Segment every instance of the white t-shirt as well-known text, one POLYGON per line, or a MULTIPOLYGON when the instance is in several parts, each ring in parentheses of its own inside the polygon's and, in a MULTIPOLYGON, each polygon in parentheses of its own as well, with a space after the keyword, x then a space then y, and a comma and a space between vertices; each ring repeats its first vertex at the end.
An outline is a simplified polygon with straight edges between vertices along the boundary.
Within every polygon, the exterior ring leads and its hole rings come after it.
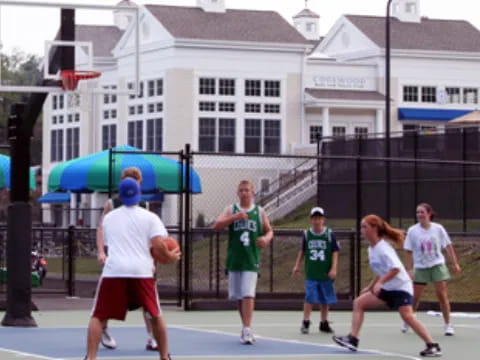
POLYGON ((432 267, 441 264, 445 264, 445 258, 442 252, 442 250, 452 243, 446 231, 443 226, 437 223, 431 222, 431 225, 429 229, 425 229, 418 223, 410 227, 408 230, 404 247, 405 250, 411 251, 413 256, 414 268, 419 269, 431 268, 432 267))
POLYGON ((156 236, 167 237, 168 233, 164 225, 157 215, 138 206, 122 206, 106 214, 103 220, 103 233, 105 245, 108 246, 108 256, 102 274, 103 277, 151 278, 154 265, 153 259, 150 253, 151 239, 156 236))
POLYGON ((386 241, 382 239, 373 247, 368 247, 368 253, 370 266, 377 276, 381 278, 393 269, 398 269, 400 270, 394 278, 382 285, 382 289, 389 291, 405 291, 412 295, 413 295, 413 288, 412 281, 409 276, 393 247, 386 241))

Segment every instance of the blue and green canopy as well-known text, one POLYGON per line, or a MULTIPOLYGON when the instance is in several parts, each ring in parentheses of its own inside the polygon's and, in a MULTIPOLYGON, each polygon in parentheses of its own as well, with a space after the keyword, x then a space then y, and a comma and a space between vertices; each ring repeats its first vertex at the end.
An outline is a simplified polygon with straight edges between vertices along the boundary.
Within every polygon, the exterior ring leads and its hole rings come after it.
MULTIPOLYGON (((11 160, 8 156, 0 154, 0 189, 6 188, 10 188, 11 164, 11 160)), ((35 190, 36 186, 34 171, 31 168, 29 173, 30 179, 30 190, 35 190)))
MULTIPOLYGON (((48 191, 66 191, 86 193, 91 192, 109 192, 110 155, 112 160, 111 168, 112 174, 112 191, 116 191, 123 169, 130 167, 136 167, 141 170, 143 179, 142 188, 142 193, 154 193, 160 191, 166 193, 178 193, 186 190, 186 179, 187 171, 186 166, 179 162, 163 156, 142 153, 139 149, 126 145, 114 148, 110 154, 110 149, 67 161, 56 166, 49 175, 48 186, 48 191)), ((190 167, 190 190, 194 193, 201 193, 200 179, 197 173, 190 167)))

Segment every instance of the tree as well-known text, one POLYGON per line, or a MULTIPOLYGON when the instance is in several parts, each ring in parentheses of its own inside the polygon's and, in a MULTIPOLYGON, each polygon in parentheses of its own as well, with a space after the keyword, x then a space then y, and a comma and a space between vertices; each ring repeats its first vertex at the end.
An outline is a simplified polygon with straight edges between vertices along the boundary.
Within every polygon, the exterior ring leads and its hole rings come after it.
MULTIPOLYGON (((28 85, 35 85, 41 78, 41 61, 40 57, 31 54, 27 54, 18 50, 13 50, 12 54, 8 55, 2 53, 0 66, 1 66, 2 84, 28 85)), ((11 105, 18 102, 24 102, 28 98, 29 94, 21 93, 0 93, 0 143, 6 143, 6 127, 11 105)), ((42 119, 40 118, 35 127, 34 132, 34 138, 32 142, 31 159, 33 165, 37 165, 41 163, 42 147, 42 119)))

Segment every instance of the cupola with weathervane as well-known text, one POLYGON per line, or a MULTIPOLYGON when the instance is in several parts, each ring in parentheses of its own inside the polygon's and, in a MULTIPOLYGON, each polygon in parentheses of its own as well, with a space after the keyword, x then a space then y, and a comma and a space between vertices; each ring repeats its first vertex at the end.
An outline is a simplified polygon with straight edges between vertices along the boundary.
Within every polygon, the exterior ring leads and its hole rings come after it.
POLYGON ((203 11, 208 12, 221 13, 225 13, 226 11, 225 0, 197 0, 197 7, 199 7, 203 9, 203 11))
POLYGON ((320 33, 319 24, 320 16, 308 8, 308 0, 305 0, 305 8, 299 13, 293 17, 293 23, 296 29, 308 40, 320 40, 320 33))

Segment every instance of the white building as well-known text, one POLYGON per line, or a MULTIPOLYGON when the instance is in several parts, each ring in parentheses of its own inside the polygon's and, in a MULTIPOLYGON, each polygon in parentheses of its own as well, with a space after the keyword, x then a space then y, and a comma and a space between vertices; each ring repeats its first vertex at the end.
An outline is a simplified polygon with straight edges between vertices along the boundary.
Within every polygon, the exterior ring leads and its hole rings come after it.
MULTIPOLYGON (((190 142, 194 151, 266 154, 288 154, 311 149, 318 132, 324 136, 384 132, 385 17, 347 15, 340 17, 324 38, 320 38, 320 17, 307 8, 293 17, 293 26, 275 11, 228 10, 225 0, 198 0, 196 7, 146 5, 141 7, 141 96, 91 95, 72 100, 66 95, 51 95, 44 106, 43 154, 44 184, 47 184, 49 170, 59 162, 122 144, 129 144, 146 150, 161 151, 178 151, 190 142)), ((466 21, 429 19, 420 16, 420 0, 393 0, 391 29, 392 65, 392 131, 421 126, 444 126, 444 122, 479 107, 480 74, 475 70, 480 57, 480 32, 466 21)), ((95 69, 103 73, 96 86, 112 88, 130 88, 134 77, 134 63, 132 22, 124 13, 116 12, 114 27, 77 25, 76 39, 93 43, 95 69)), ((257 182, 281 172, 274 163, 270 169, 259 163, 257 170, 267 170, 255 178, 257 182)), ((223 164, 216 171, 230 171, 235 164, 223 164)), ((104 199, 95 197, 88 206, 98 207, 104 199)), ((173 212, 175 205, 167 200, 165 206, 173 212)), ((121 5, 136 6, 132 1, 123 0, 121 5)))

